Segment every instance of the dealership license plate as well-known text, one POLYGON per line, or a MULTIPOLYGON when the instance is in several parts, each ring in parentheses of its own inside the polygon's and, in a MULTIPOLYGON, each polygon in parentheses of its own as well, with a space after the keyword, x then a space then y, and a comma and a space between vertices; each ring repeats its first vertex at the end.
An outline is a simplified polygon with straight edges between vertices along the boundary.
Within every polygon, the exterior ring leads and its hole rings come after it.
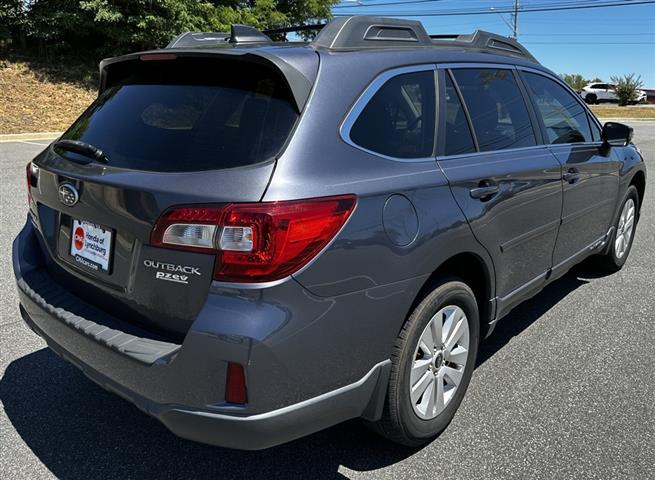
POLYGON ((76 262, 93 270, 106 272, 109 270, 112 234, 111 230, 107 229, 95 224, 78 220, 73 220, 70 253, 76 262))

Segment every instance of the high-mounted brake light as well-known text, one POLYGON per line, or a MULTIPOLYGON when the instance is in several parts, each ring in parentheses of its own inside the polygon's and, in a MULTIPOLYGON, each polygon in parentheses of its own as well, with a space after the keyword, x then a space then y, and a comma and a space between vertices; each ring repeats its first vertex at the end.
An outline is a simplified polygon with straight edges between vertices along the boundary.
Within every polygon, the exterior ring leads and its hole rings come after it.
POLYGON ((155 246, 216 254, 214 278, 221 281, 242 282, 261 282, 277 280, 295 272, 305 265, 328 244, 345 223, 356 205, 355 195, 345 195, 293 201, 232 204, 217 206, 180 207, 165 212, 156 224, 151 236, 151 244, 155 246))

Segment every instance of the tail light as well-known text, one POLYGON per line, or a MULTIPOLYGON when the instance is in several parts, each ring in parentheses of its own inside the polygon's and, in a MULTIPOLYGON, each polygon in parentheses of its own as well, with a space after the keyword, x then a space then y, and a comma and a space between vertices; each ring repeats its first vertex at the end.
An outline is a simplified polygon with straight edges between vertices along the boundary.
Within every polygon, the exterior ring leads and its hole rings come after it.
POLYGON ((292 274, 306 264, 327 245, 345 223, 355 206, 356 200, 354 194, 294 201, 229 204, 222 206, 179 207, 165 212, 154 227, 151 237, 151 244, 155 246, 215 254, 214 280, 241 282, 260 282, 276 280, 292 274))
POLYGON ((31 189, 37 187, 38 183, 38 177, 39 169, 37 165, 32 162, 28 162, 26 166, 27 193, 28 195, 28 205, 32 205, 32 198, 31 189))

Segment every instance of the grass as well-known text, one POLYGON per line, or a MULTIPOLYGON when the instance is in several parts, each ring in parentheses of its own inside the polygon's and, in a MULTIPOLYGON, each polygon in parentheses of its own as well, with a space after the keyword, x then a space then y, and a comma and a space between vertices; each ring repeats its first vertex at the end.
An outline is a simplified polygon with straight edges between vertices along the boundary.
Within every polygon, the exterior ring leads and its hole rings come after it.
POLYGON ((621 107, 617 105, 590 105, 592 111, 600 118, 610 118, 633 119, 650 119, 655 120, 655 108, 650 108, 637 106, 621 107))
POLYGON ((97 86, 97 73, 94 66, 75 65, 60 59, 56 61, 44 62, 28 57, 21 57, 4 54, 0 56, 0 134, 43 132, 55 132, 65 130, 95 98, 97 86))

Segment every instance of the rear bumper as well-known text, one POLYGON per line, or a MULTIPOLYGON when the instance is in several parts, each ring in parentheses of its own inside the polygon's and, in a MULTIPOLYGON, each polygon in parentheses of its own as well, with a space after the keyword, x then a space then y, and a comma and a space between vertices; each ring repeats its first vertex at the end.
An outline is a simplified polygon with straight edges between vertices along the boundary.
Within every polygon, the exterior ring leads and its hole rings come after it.
POLYGON ((253 450, 266 448, 295 439, 349 419, 362 416, 369 419, 379 418, 387 385, 390 361, 383 360, 366 369, 364 375, 337 388, 294 402, 288 402, 289 397, 259 379, 265 376, 282 385, 281 375, 274 376, 276 358, 282 354, 263 342, 246 341, 238 336, 206 332, 206 321, 193 326, 181 345, 149 337, 122 320, 111 318, 67 292, 48 278, 33 226, 30 221, 15 240, 13 248, 13 260, 23 318, 30 328, 45 339, 51 349, 78 367, 94 382, 128 400, 142 410, 158 419, 174 433, 181 437, 205 443, 232 448, 253 450), (225 369, 227 361, 237 361, 248 366, 247 374, 249 391, 259 398, 266 396, 265 400, 244 407, 224 403, 225 369), (259 360, 262 350, 268 353, 262 357, 272 360, 265 366, 259 360), (259 357, 252 352, 259 349, 259 357))
POLYGON ((268 448, 318 431, 349 419, 362 416, 374 418, 379 417, 391 362, 385 361, 376 365, 359 381, 341 388, 295 404, 265 413, 248 416, 240 416, 197 410, 184 406, 165 405, 154 402, 131 391, 92 368, 66 350, 51 336, 45 333, 22 307, 23 318, 30 328, 46 340, 49 347, 63 358, 80 368, 85 375, 99 385, 129 401, 146 413, 158 419, 172 432, 182 438, 223 447, 246 450, 256 450, 268 448))

